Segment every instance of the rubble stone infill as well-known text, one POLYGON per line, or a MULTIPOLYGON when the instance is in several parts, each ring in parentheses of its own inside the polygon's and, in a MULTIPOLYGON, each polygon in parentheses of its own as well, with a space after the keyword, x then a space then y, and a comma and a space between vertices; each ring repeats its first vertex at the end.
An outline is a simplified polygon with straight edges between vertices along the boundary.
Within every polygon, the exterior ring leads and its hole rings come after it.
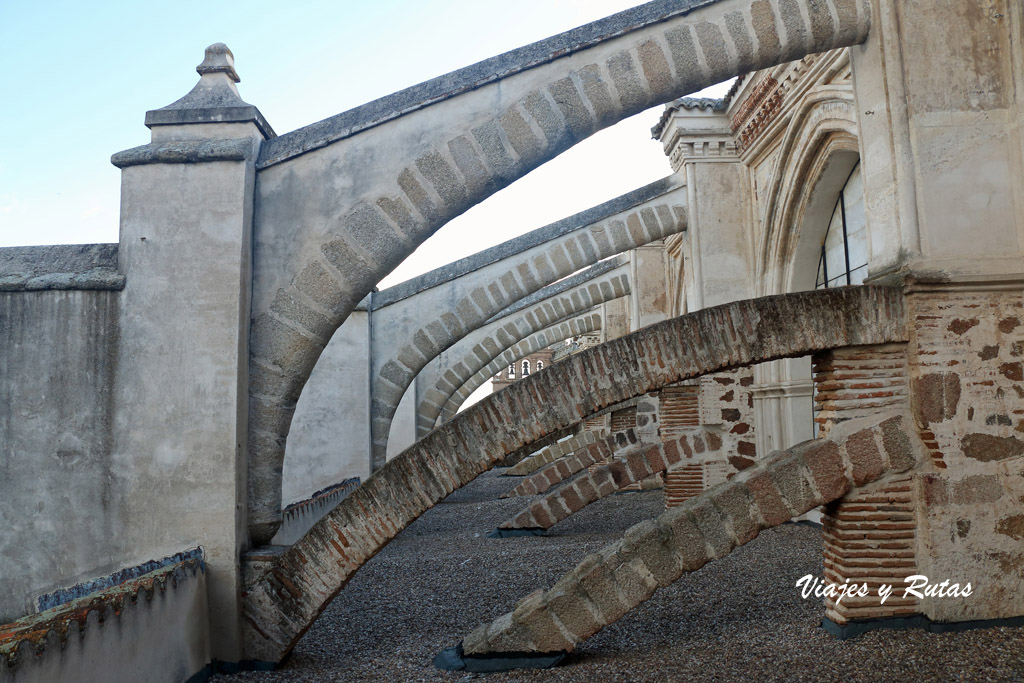
POLYGON ((761 530, 774 527, 888 473, 911 470, 925 459, 925 450, 916 435, 913 420, 903 412, 889 412, 876 417, 854 420, 837 426, 829 439, 808 441, 781 452, 765 462, 657 517, 629 528, 621 540, 589 556, 547 591, 539 590, 522 599, 512 611, 470 632, 461 645, 465 657, 492 657, 501 653, 549 653, 569 652, 586 639, 617 620, 665 586, 755 538, 761 530))

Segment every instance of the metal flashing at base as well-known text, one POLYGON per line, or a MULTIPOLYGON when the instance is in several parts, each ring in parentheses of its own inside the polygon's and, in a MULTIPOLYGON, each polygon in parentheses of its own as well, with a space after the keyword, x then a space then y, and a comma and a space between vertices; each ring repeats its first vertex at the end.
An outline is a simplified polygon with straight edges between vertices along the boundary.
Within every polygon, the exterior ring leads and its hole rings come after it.
POLYGON ((1024 627, 1024 616, 1006 618, 953 622, 934 622, 922 614, 905 617, 898 617, 853 621, 841 625, 827 618, 823 619, 821 626, 829 633, 839 639, 851 639, 870 631, 884 629, 892 630, 923 629, 933 633, 956 632, 984 628, 1005 627, 1024 627))
POLYGON ((537 669, 554 667, 561 663, 568 654, 564 651, 549 653, 497 653, 475 656, 466 656, 461 641, 457 646, 443 650, 432 660, 435 667, 448 671, 463 671, 475 673, 488 673, 530 668, 537 669))

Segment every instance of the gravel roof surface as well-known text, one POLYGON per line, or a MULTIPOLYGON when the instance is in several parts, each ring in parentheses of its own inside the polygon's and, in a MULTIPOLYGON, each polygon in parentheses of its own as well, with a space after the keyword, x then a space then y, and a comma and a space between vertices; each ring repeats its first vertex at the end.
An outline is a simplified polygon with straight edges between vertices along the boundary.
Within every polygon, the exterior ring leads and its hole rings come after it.
POLYGON ((845 641, 836 640, 819 626, 824 610, 819 599, 802 600, 794 582, 806 573, 821 575, 821 537, 818 529, 790 523, 766 532, 732 554, 680 580, 583 644, 559 668, 488 674, 437 671, 430 662, 436 653, 459 642, 472 628, 511 609, 519 599, 538 588, 547 588, 588 554, 617 539, 627 527, 664 510, 661 491, 618 494, 594 504, 553 528, 548 537, 486 538, 487 534, 530 499, 497 499, 522 478, 498 476, 499 470, 483 475, 422 516, 362 568, 299 643, 280 670, 213 677, 214 681, 452 681, 487 677, 491 681, 598 681, 757 680, 814 681, 941 680, 1024 681, 1024 628, 994 628, 936 635, 920 630, 876 631, 845 641))

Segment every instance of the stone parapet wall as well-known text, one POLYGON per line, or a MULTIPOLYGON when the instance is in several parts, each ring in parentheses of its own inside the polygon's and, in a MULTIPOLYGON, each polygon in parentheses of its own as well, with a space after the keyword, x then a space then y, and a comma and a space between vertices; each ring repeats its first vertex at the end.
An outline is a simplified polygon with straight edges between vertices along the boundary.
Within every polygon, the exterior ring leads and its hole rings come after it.
POLYGON ((210 650, 205 566, 201 553, 187 553, 184 559, 120 584, 84 596, 0 627, 0 681, 7 683, 51 683, 58 681, 94 682, 98 683, 139 681, 141 671, 146 681, 180 683, 206 671, 211 659, 210 650))
POLYGON ((283 510, 283 522, 273 540, 273 545, 289 545, 297 540, 359 485, 361 481, 359 477, 353 477, 318 492, 309 498, 289 505, 283 510))
POLYGON ((35 291, 69 289, 88 290, 120 290, 124 288, 126 280, 118 265, 118 244, 75 244, 0 248, 0 291, 35 291))

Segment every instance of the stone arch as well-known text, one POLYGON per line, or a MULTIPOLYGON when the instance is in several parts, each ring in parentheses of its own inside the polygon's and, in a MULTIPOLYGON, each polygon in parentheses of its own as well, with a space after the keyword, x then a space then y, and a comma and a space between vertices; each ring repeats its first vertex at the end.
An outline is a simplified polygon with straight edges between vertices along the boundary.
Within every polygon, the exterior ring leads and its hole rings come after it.
POLYGON ((430 316, 419 329, 410 330, 394 355, 376 362, 372 384, 372 418, 373 460, 378 466, 384 462, 392 420, 402 397, 417 375, 440 353, 483 325, 507 306, 545 286, 603 259, 682 231, 686 226, 682 191, 676 187, 655 199, 616 213, 581 229, 545 243, 537 249, 501 261, 492 282, 466 288, 471 291, 457 293, 455 301, 443 302, 451 308, 439 315, 432 309, 427 309, 430 316))
POLYGON ((844 86, 828 86, 820 89, 802 101, 800 109, 795 112, 788 126, 778 153, 779 162, 765 195, 768 201, 763 242, 759 248, 760 257, 756 266, 759 295, 779 294, 813 288, 813 280, 810 287, 792 288, 802 284, 797 268, 809 242, 807 238, 806 218, 814 219, 824 199, 821 193, 835 184, 830 172, 835 160, 857 154, 858 129, 852 89, 844 86), (824 177, 826 188, 819 183, 824 177))
MULTIPOLYGON (((417 419, 420 427, 429 432, 453 395, 462 393, 461 388, 468 385, 482 370, 491 369, 490 377, 498 371, 493 366, 496 358, 504 357, 504 352, 529 336, 574 316, 578 316, 606 301, 629 295, 631 291, 628 267, 622 266, 601 277, 598 282, 589 282, 564 293, 553 297, 513 317, 496 321, 490 333, 478 340, 471 350, 449 363, 450 369, 443 373, 429 373, 427 380, 434 379, 434 386, 428 384, 417 410, 417 419)), ((517 372, 522 377, 522 363, 518 360, 517 372)), ((482 382, 468 391, 467 396, 482 382)))
MULTIPOLYGON (((518 300, 460 339, 448 349, 438 354, 421 370, 399 404, 399 410, 410 405, 415 416, 421 416, 427 403, 440 404, 473 374, 468 369, 476 366, 482 357, 489 360, 508 346, 543 327, 560 321, 592 306, 585 304, 585 300, 604 294, 620 274, 625 273, 628 256, 620 255, 600 262, 567 278, 562 279, 518 300)), ((410 444, 408 433, 395 440, 397 420, 393 420, 388 442, 388 457, 395 455, 410 444)), ((413 441, 434 427, 434 419, 424 420, 413 417, 414 426, 413 441)))
POLYGON ((448 220, 600 129, 647 108, 742 73, 795 59, 805 54, 863 42, 871 25, 868 0, 827 0, 792 2, 777 0, 693 0, 688 3, 652 3, 494 59, 268 141, 261 148, 257 168, 253 250, 254 272, 249 343, 248 518, 250 537, 255 544, 267 543, 280 523, 280 476, 285 444, 299 393, 333 332, 379 280, 448 220))
POLYGON ((452 419, 467 398, 493 374, 497 368, 517 361, 525 356, 540 350, 557 342, 599 330, 601 326, 601 315, 597 313, 589 313, 552 326, 512 346, 466 381, 455 393, 448 397, 437 416, 438 424, 452 419))
MULTIPOLYGON (((594 502, 654 475, 664 472, 694 455, 710 450, 714 454, 722 445, 720 434, 702 429, 695 429, 674 439, 667 439, 658 443, 641 443, 615 456, 610 463, 601 465, 570 482, 551 490, 542 490, 533 482, 536 493, 544 494, 538 499, 499 525, 498 531, 547 530, 594 502)), ((602 461, 585 462, 576 467, 569 462, 563 470, 573 474, 602 461)), ((569 477, 553 472, 544 483, 560 483, 569 477)))
MULTIPOLYGON (((778 525, 888 474, 910 471, 927 460, 925 447, 920 441, 908 412, 897 410, 844 423, 827 438, 807 441, 775 454, 727 482, 628 529, 621 540, 587 557, 547 591, 536 591, 519 602, 513 611, 475 629, 456 650, 434 660, 442 668, 470 668, 484 657, 505 656, 512 660, 503 668, 515 668, 515 658, 542 655, 557 659, 652 596, 655 591, 756 538, 759 532, 778 525)), ((675 444, 667 442, 663 450, 652 448, 648 455, 662 461, 675 444)))
POLYGON ((515 487, 501 496, 501 498, 535 495, 544 493, 561 482, 584 469, 643 445, 634 429, 627 429, 602 438, 594 436, 580 439, 561 449, 545 449, 532 458, 533 462, 524 461, 504 474, 508 475, 517 475, 527 477, 515 487))
MULTIPOLYGON (((829 85, 818 87, 803 100, 788 122, 777 157, 779 161, 765 194, 767 201, 763 242, 759 246, 755 280, 758 294, 779 294, 813 289, 817 263, 815 239, 810 224, 819 219, 825 203, 830 217, 834 195, 830 188, 838 175, 835 169, 846 164, 851 154, 857 156, 857 121, 852 89, 849 85, 829 85)), ((757 384, 785 388, 784 392, 772 394, 757 404, 760 425, 775 423, 775 430, 763 429, 758 430, 758 446, 764 453, 778 446, 810 438, 813 434, 810 358, 793 358, 770 362, 754 369, 757 384), (767 444, 767 435, 773 431, 783 443, 767 444)))
POLYGON ((390 461, 322 519, 303 538, 273 558, 265 570, 246 585, 243 609, 247 658, 278 663, 353 574, 366 561, 423 512, 521 446, 607 407, 683 380, 726 369, 838 347, 879 344, 907 340, 904 300, 900 290, 872 287, 854 287, 793 294, 740 301, 674 318, 587 350, 513 384, 462 413, 390 461))

